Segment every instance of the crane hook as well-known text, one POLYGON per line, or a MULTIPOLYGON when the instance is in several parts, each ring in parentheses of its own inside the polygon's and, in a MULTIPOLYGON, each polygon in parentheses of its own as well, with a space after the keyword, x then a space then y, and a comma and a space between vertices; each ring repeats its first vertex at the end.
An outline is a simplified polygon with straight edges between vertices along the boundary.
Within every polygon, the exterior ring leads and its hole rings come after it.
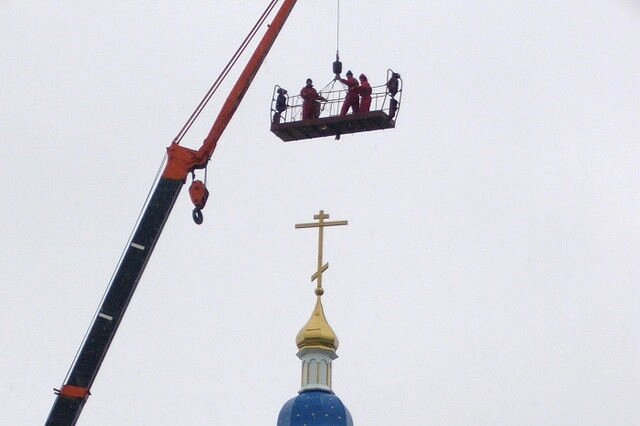
POLYGON ((340 75, 342 72, 342 62, 340 61, 338 52, 336 52, 336 61, 333 62, 333 73, 336 75, 340 75))
POLYGON ((201 209, 197 208, 199 207, 194 207, 193 211, 192 212, 192 216, 193 220, 197 225, 201 225, 203 222, 203 215, 201 209))
POLYGON ((203 223, 203 216, 201 210, 205 207, 209 194, 208 190, 203 182, 199 180, 194 180, 189 188, 190 197, 195 207, 194 208, 192 213, 192 217, 195 223, 199 225, 203 223))

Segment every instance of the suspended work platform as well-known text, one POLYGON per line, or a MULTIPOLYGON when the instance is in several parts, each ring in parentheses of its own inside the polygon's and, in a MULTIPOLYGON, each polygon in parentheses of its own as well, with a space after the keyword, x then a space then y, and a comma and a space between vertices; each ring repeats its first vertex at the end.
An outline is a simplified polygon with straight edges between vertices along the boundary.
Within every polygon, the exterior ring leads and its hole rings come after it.
POLYGON ((402 91, 402 79, 396 79, 395 87, 388 87, 393 75, 399 75, 389 70, 387 78, 387 84, 372 87, 372 98, 370 111, 354 113, 350 112, 346 115, 341 116, 340 112, 347 93, 340 83, 335 84, 341 88, 333 91, 334 85, 330 83, 318 92, 326 101, 318 102, 315 118, 302 119, 302 100, 299 95, 289 96, 285 93, 287 106, 285 110, 280 113, 276 111, 277 94, 281 88, 277 85, 274 89, 271 110, 271 131, 284 142, 331 136, 338 138, 342 135, 368 131, 390 129, 395 128, 399 110, 402 91))
POLYGON ((335 136, 366 131, 387 129, 395 127, 395 121, 384 111, 379 110, 365 113, 351 114, 344 116, 332 116, 277 124, 272 122, 271 131, 277 136, 285 142, 314 138, 330 136, 335 136))

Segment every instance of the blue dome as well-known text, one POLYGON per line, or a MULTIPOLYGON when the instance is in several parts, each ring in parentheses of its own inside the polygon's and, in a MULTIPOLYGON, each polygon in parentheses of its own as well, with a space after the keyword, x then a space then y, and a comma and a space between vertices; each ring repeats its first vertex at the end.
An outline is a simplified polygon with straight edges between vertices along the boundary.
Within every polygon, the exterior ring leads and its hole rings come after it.
POLYGON ((302 393, 286 402, 279 413, 277 426, 353 426, 351 415, 340 399, 333 392, 318 390, 309 390, 302 393))

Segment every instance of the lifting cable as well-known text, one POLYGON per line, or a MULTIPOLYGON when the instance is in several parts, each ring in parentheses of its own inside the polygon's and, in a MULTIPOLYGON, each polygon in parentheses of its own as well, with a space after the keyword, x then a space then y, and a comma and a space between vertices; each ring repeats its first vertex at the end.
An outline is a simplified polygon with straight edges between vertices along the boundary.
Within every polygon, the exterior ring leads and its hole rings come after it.
MULTIPOLYGON (((337 75, 341 74, 342 70, 342 64, 339 57, 339 45, 340 13, 340 0, 337 0, 337 12, 336 35, 336 59, 333 63, 333 74, 337 75)), ((330 85, 329 93, 333 91, 336 81, 334 78, 332 81, 322 88, 319 92, 320 94, 327 89, 330 85)), ((321 108, 324 109, 324 104, 321 108)))
MULTIPOLYGON (((323 88, 318 91, 318 92, 321 96, 323 92, 328 94, 333 92, 333 89, 337 81, 337 80, 334 79, 330 81, 332 82, 327 83, 323 88)), ((321 108, 324 108, 324 104, 323 107, 321 108)))
POLYGON ((333 74, 340 74, 342 71, 342 64, 339 57, 339 38, 340 16, 340 1, 338 0, 337 5, 337 13, 336 36, 336 59, 333 63, 333 74))
POLYGON ((179 144, 200 114, 208 102, 219 87, 244 51, 275 6, 278 0, 271 0, 269 4, 251 30, 222 71, 198 105, 182 128, 173 140, 173 143, 179 144))
POLYGON ((336 36, 336 60, 339 60, 339 35, 340 15, 340 0, 338 0, 337 5, 337 15, 336 36))

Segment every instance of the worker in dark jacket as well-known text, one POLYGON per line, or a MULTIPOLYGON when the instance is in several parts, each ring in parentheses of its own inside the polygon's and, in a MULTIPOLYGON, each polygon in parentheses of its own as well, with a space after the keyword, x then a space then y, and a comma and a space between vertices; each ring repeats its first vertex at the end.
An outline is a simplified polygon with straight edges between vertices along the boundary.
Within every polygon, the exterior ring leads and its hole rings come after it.
POLYGON ((287 100, 285 95, 287 94, 287 90, 283 88, 278 88, 277 91, 278 95, 276 101, 275 108, 276 112, 274 114, 273 119, 273 123, 280 123, 282 113, 286 110, 288 106, 287 104, 287 100))
POLYGON ((326 99, 320 95, 318 93, 313 86, 311 79, 306 79, 306 85, 301 90, 300 95, 303 100, 302 111, 302 120, 318 118, 320 113, 320 104, 318 101, 326 101, 326 99))
POLYGON ((372 89, 365 74, 360 74, 359 79, 360 80, 359 93, 360 97, 359 110, 360 113, 364 113, 369 112, 372 98, 371 99, 372 89))
POLYGON ((399 89, 399 84, 400 74, 396 73, 392 73, 392 75, 386 85, 389 93, 393 99, 397 93, 399 89))
POLYGON ((353 73, 349 70, 346 74, 346 79, 341 79, 338 73, 334 78, 347 86, 347 93, 340 114, 342 116, 346 115, 350 108, 351 108, 354 114, 359 111, 359 96, 358 89, 359 85, 358 81, 353 77, 353 73))

